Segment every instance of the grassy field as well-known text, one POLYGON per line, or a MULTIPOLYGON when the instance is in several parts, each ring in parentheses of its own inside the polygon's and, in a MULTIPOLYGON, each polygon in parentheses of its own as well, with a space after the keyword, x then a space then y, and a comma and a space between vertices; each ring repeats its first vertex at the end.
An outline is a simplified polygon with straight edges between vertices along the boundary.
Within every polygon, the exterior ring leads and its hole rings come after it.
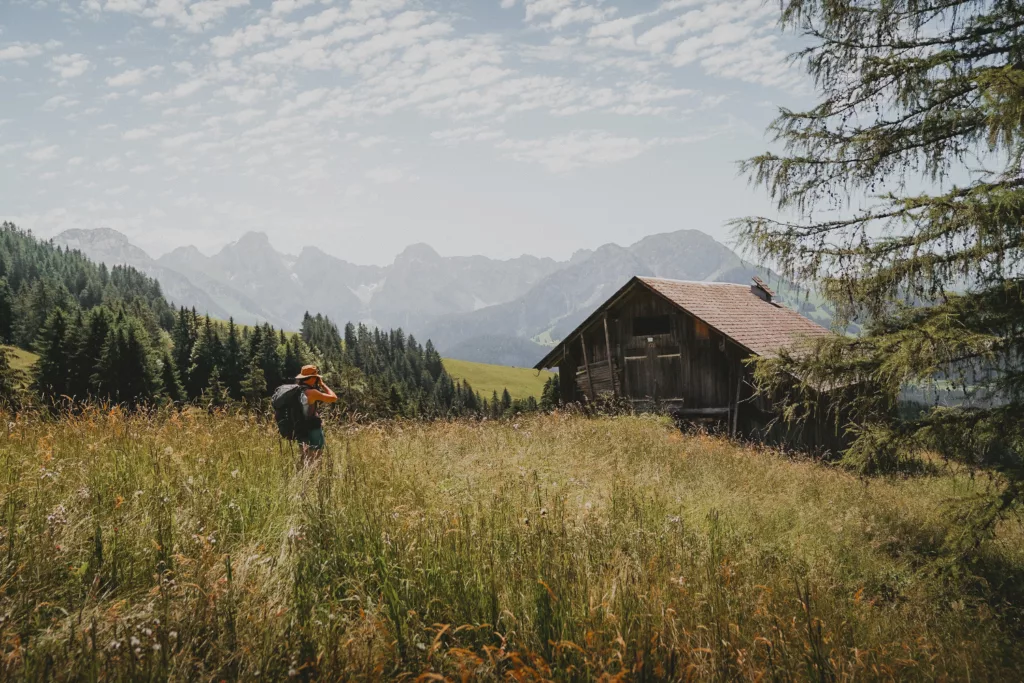
POLYGON ((39 357, 37 354, 15 347, 5 347, 13 350, 13 356, 11 365, 14 369, 19 370, 24 373, 24 382, 26 387, 31 380, 32 370, 39 357))
POLYGON ((30 372, 31 368, 39 358, 37 354, 15 347, 6 347, 11 349, 14 353, 12 365, 13 367, 26 373, 30 372))
POLYGON ((963 528, 953 521, 999 490, 999 481, 952 472, 906 479, 863 480, 832 468, 742 448, 712 437, 684 437, 663 422, 645 418, 589 419, 564 415, 530 417, 517 423, 408 424, 329 430, 330 450, 318 466, 299 467, 294 452, 280 449, 272 428, 247 418, 196 413, 133 418, 95 412, 60 422, 3 416, 0 610, 0 675, 5 680, 403 680, 797 680, 908 679, 1019 680, 1024 532, 1018 519, 1001 524, 995 539, 978 545, 971 564, 951 566, 938 549, 963 528))
POLYGON ((518 368, 450 359, 444 359, 444 365, 449 374, 454 378, 467 380, 475 391, 479 391, 484 398, 490 398, 494 390, 500 395, 506 387, 513 399, 524 399, 531 395, 539 399, 545 382, 553 373, 544 371, 539 374, 534 370, 526 368, 518 368))

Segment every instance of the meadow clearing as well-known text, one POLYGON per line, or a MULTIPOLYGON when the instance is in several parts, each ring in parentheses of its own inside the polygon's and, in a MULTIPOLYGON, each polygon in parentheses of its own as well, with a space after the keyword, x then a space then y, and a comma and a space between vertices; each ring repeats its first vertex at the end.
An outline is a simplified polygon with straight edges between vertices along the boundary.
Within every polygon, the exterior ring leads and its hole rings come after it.
POLYGON ((0 671, 5 680, 379 680, 678 680, 1019 679, 1024 531, 1017 517, 1000 523, 995 538, 975 545, 969 558, 955 563, 943 551, 979 503, 999 493, 999 479, 947 470, 906 478, 862 479, 833 467, 739 446, 717 437, 682 435, 665 421, 649 417, 589 418, 564 414, 539 415, 517 422, 402 423, 329 428, 330 449, 319 466, 301 467, 270 426, 243 415, 167 412, 137 417, 94 411, 60 420, 4 415, 0 444, 2 590, 0 594, 0 671))
POLYGON ((525 399, 531 396, 539 400, 543 390, 545 382, 556 374, 549 371, 538 372, 530 368, 520 368, 480 363, 446 358, 443 362, 446 370, 455 379, 468 381, 474 389, 484 397, 489 399, 494 391, 500 396, 503 390, 507 389, 513 399, 525 399))

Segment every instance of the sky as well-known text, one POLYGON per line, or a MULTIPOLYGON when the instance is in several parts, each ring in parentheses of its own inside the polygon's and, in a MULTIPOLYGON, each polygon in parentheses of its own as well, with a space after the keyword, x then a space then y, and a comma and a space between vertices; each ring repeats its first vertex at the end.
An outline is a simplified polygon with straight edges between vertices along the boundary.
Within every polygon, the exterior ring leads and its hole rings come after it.
POLYGON ((778 3, 745 0, 0 0, 0 216, 47 238, 69 228, 113 227, 154 256, 190 243, 208 254, 250 230, 266 232, 277 249, 294 254, 309 244, 352 262, 385 264, 410 243, 427 242, 444 255, 478 254, 505 259, 525 253, 566 259, 577 249, 634 242, 648 234, 696 228, 729 242, 728 219, 771 210, 766 195, 738 174, 737 162, 766 150, 765 128, 780 107, 806 107, 811 92, 806 76, 785 60, 793 41, 777 29, 778 3))

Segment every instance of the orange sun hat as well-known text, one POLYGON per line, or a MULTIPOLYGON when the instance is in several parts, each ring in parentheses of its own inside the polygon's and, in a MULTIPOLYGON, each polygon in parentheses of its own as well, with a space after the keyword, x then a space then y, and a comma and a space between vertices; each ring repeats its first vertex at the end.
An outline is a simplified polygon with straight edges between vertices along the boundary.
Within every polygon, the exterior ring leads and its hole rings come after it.
POLYGON ((296 381, 302 381, 311 378, 315 378, 319 379, 321 378, 319 374, 318 369, 315 365, 306 365, 301 368, 300 374, 295 377, 296 381))

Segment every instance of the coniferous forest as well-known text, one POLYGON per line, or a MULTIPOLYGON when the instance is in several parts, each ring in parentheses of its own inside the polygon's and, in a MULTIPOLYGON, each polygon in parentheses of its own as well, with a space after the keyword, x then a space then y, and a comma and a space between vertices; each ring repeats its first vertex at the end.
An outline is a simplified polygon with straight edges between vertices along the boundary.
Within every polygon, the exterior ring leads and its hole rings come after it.
MULTIPOLYGON (((46 405, 70 407, 92 400, 131 407, 189 403, 214 408, 237 404, 259 409, 277 386, 292 381, 304 364, 315 364, 339 396, 338 409, 351 416, 367 418, 437 418, 461 416, 504 416, 539 408, 536 399, 513 400, 507 391, 483 398, 465 381, 456 381, 446 372, 441 357, 429 340, 424 345, 400 329, 387 331, 347 323, 342 333, 328 317, 306 313, 299 333, 288 333, 270 325, 242 326, 201 315, 196 309, 174 308, 164 299, 158 282, 130 267, 96 265, 77 251, 55 246, 8 222, 0 226, 0 343, 36 351, 40 357, 29 379, 29 392, 24 392, 6 354, 0 354, 0 388, 4 402, 37 400, 46 405)), ((543 403, 550 405, 558 390, 549 382, 543 403)))

